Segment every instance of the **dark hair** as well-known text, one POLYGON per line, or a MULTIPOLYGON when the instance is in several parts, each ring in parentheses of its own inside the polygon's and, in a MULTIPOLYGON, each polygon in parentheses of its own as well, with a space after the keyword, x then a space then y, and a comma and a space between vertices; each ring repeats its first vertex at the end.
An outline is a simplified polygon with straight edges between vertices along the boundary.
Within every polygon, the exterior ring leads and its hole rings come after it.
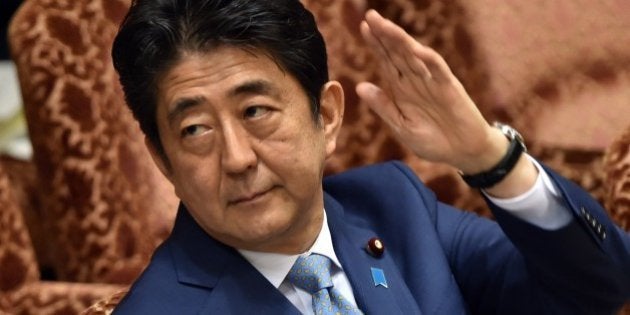
POLYGON ((158 80, 177 62, 184 52, 208 52, 221 45, 260 49, 266 53, 285 71, 296 78, 310 100, 313 117, 316 121, 319 113, 319 100, 321 88, 328 80, 327 58, 325 44, 312 15, 298 0, 134 0, 128 13, 114 41, 112 53, 114 66, 119 75, 127 103, 142 130, 162 156, 166 157, 160 140, 156 120, 158 80))

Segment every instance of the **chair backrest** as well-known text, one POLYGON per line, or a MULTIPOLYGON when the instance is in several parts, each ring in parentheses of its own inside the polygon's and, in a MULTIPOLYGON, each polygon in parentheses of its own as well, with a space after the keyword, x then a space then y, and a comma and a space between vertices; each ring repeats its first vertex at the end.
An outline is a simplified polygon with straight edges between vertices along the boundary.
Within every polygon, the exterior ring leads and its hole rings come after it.
POLYGON ((41 212, 48 226, 46 231, 54 251, 54 270, 60 280, 91 282, 130 283, 144 267, 155 246, 168 234, 175 213, 177 200, 169 185, 154 165, 143 144, 143 136, 126 105, 110 58, 111 43, 129 4, 127 0, 84 0, 70 1, 26 0, 10 22, 9 36, 12 53, 18 72, 40 186, 43 196, 41 212))
MULTIPOLYGON (((604 167, 606 174, 605 180, 606 192, 605 204, 606 208, 610 210, 617 223, 628 231, 630 231, 630 123, 625 130, 608 149, 604 161, 604 167)), ((628 308, 630 314, 630 304, 628 308)))
POLYGON ((14 195, 13 186, 9 177, 2 163, 0 161, 0 296, 2 296, 4 301, 0 301, 0 310, 2 310, 2 303, 8 305, 7 296, 28 284, 39 280, 39 272, 34 250, 29 234, 28 228, 25 224, 21 209, 17 200, 14 195))

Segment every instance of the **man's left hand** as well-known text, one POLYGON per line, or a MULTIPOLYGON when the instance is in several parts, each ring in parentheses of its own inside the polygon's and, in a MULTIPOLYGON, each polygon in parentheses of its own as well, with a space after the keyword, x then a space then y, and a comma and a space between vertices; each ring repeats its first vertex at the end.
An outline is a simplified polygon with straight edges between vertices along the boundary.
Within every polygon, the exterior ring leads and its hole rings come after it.
POLYGON ((443 58, 432 49, 421 44, 394 23, 382 17, 375 10, 370 10, 361 25, 361 33, 368 45, 379 60, 384 85, 380 87, 368 82, 362 82, 357 87, 357 93, 392 129, 401 142, 410 147, 412 151, 420 157, 432 161, 447 163, 468 174, 474 174, 490 168, 499 161, 507 149, 508 141, 501 133, 487 123, 460 82, 454 75, 443 58))

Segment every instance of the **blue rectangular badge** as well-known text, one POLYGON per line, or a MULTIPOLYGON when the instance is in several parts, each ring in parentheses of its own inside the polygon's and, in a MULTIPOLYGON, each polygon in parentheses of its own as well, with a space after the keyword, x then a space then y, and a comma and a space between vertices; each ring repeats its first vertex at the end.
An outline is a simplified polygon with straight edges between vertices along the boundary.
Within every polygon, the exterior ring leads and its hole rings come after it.
POLYGON ((379 268, 375 268, 371 267, 371 272, 375 287, 380 286, 378 285, 385 287, 383 288, 388 288, 387 280, 386 279, 383 270, 379 268))

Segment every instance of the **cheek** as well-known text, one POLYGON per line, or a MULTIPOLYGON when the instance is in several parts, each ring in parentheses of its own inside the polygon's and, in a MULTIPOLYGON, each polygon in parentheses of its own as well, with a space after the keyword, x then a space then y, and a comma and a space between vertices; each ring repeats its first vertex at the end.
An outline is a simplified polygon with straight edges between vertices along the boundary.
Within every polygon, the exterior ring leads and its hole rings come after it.
POLYGON ((274 165, 277 170, 285 169, 283 172, 301 174, 317 173, 325 159, 325 141, 322 133, 315 132, 311 130, 301 130, 297 132, 288 132, 283 136, 276 137, 275 139, 267 139, 263 145, 264 152, 261 156, 266 164, 274 165))
POLYGON ((293 137, 288 137, 287 142, 291 142, 294 147, 299 149, 294 152, 296 156, 302 156, 307 155, 307 158, 311 159, 317 159, 325 152, 325 136, 324 129, 318 126, 314 120, 313 120, 310 112, 305 112, 298 115, 301 119, 296 119, 291 127, 293 137))
POLYGON ((174 184, 177 195, 182 201, 195 204, 212 203, 216 201, 207 199, 217 196, 218 186, 218 182, 220 175, 217 170, 216 163, 212 159, 196 160, 192 161, 178 161, 174 169, 174 184))
POLYGON ((314 187, 321 186, 321 180, 325 159, 325 155, 322 140, 310 134, 298 137, 298 139, 288 139, 285 141, 278 141, 275 146, 269 146, 269 157, 265 162, 275 174, 282 178, 291 194, 304 196, 312 194, 314 187))

